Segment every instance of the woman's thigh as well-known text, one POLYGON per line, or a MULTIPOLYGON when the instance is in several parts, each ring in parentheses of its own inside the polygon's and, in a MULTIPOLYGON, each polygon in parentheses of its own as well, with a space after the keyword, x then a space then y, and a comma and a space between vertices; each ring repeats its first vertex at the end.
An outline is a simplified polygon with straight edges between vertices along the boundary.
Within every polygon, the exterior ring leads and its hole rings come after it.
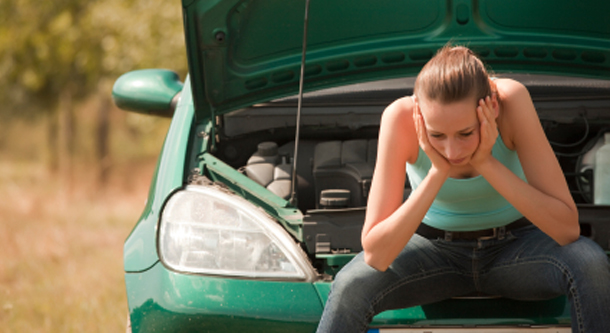
POLYGON ((467 252, 459 248, 454 251, 436 246, 436 242, 424 238, 416 234, 386 271, 382 272, 371 267, 365 263, 363 253, 360 254, 339 272, 333 284, 331 295, 339 293, 351 300, 345 303, 353 305, 359 302, 369 305, 370 312, 377 313, 391 309, 402 308, 439 301, 445 299, 470 293, 475 290, 469 268, 470 259, 467 252))
POLYGON ((585 293, 585 288, 602 290, 609 285, 610 268, 607 256, 599 246, 589 239, 583 237, 571 244, 561 246, 537 228, 529 227, 514 233, 515 240, 511 242, 498 253, 494 253, 494 258, 481 267, 480 288, 487 293, 496 294, 511 298, 526 300, 548 299, 556 296, 569 294, 571 289, 578 287, 585 293))

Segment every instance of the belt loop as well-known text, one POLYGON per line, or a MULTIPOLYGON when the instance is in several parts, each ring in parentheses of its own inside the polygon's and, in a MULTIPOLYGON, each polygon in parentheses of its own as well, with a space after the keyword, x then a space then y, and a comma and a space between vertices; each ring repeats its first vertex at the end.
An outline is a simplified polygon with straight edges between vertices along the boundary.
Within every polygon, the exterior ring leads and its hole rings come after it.
POLYGON ((445 231, 445 232, 444 240, 446 241, 450 241, 448 242, 452 241, 452 232, 450 231, 445 231))
POLYGON ((506 231, 506 227, 504 226, 498 228, 498 232, 497 239, 499 240, 503 240, 505 237, 506 231))

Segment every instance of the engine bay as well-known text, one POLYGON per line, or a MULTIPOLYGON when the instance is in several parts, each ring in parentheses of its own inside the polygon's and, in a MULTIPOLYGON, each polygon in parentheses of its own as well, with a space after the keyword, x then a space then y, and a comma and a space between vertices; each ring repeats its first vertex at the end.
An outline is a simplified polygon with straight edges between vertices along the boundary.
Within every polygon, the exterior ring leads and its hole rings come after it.
MULTIPOLYGON (((361 251, 360 234, 364 219, 367 198, 375 163, 379 123, 382 112, 392 99, 410 94, 410 89, 400 86, 394 90, 386 88, 379 98, 378 90, 372 89, 366 93, 344 89, 336 93, 311 94, 304 99, 301 133, 299 141, 296 176, 297 205, 304 216, 303 232, 306 251, 311 255, 320 256, 327 254, 347 254, 361 251)), ((574 81, 549 84, 531 79, 529 88, 543 128, 561 166, 573 197, 579 208, 582 234, 595 240, 606 250, 610 250, 610 205, 593 204, 595 155, 604 142, 604 133, 610 133, 610 83, 599 86, 597 82, 583 85, 574 81)), ((218 120, 223 130, 217 141, 216 157, 220 159, 281 198, 288 199, 291 194, 291 182, 295 145, 295 116, 294 99, 289 98, 231 113, 218 120)), ((405 199, 410 194, 408 180, 405 184, 405 199)))

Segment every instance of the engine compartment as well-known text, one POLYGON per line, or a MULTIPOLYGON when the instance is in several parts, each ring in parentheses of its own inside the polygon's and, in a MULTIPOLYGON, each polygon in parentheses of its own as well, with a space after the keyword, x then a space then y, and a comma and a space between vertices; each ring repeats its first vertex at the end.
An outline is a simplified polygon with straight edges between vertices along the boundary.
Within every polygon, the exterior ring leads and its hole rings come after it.
MULTIPOLYGON (((337 93, 313 94, 304 100, 297 160, 297 204, 304 216, 303 228, 305 248, 310 255, 321 256, 328 254, 355 253, 361 251, 360 233, 364 219, 366 201, 375 164, 379 123, 382 112, 393 98, 410 94, 409 88, 400 87, 393 92, 385 89, 382 98, 375 99, 375 93, 359 93, 347 89, 337 93)), ((610 83, 603 86, 577 84, 573 81, 566 81, 562 84, 532 84, 528 86, 542 125, 561 166, 573 197, 579 208, 582 234, 595 240, 606 250, 610 250, 610 205, 593 205, 594 173, 594 155, 603 143, 604 133, 610 132, 610 83)), ((285 99, 225 115, 220 121, 223 131, 217 141, 216 156, 280 197, 288 199, 291 193, 291 178, 294 155, 295 110, 294 99, 285 99)), ((408 181, 405 185, 405 199, 410 191, 408 181)))

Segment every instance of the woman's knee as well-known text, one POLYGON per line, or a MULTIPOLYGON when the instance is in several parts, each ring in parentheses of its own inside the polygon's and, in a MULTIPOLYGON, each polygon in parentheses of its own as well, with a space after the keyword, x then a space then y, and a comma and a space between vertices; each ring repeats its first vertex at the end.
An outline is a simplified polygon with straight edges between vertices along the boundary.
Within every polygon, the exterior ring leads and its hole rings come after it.
POLYGON ((578 240, 570 244, 561 247, 563 254, 567 257, 566 259, 574 264, 587 267, 590 266, 608 266, 609 262, 608 257, 601 247, 591 239, 581 236, 578 240))
POLYGON ((341 321, 341 326, 348 327, 352 325, 365 327, 375 313, 372 304, 378 288, 384 282, 375 277, 377 271, 364 262, 362 254, 360 254, 339 271, 332 283, 331 289, 327 303, 325 307, 325 327, 335 325, 341 321))
POLYGON ((607 255, 600 246, 590 239, 581 236, 576 242, 566 245, 562 248, 564 257, 562 261, 566 262, 572 274, 590 283, 594 281, 603 281, 602 285, 606 285, 610 286, 610 261, 607 255))
POLYGON ((369 266, 364 260, 363 252, 355 257, 337 273, 332 284, 332 288, 333 292, 338 291, 336 292, 342 291, 346 288, 350 290, 358 290, 367 289, 367 286, 371 286, 377 278, 376 274, 380 272, 369 266))

